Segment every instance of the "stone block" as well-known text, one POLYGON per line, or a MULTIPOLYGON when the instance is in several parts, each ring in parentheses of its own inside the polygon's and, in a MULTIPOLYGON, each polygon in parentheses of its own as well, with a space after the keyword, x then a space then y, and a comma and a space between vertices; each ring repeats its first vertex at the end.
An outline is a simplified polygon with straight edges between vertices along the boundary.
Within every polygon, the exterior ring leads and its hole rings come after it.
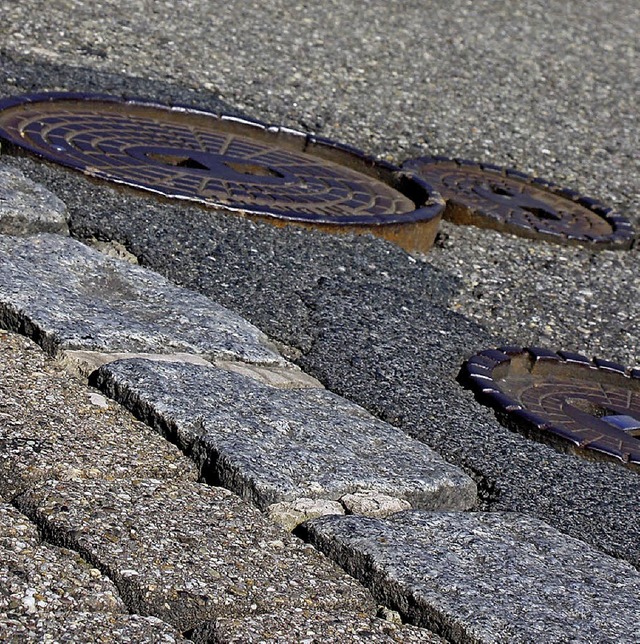
POLYGON ((37 235, 25 238, 0 236, 0 326, 32 336, 48 353, 57 354, 61 349, 123 353, 191 353, 211 359, 236 360, 261 364, 286 364, 262 332, 239 316, 203 296, 172 284, 157 273, 107 256, 73 239, 52 235, 37 235))
POLYGON ((377 599, 386 601, 412 623, 432 630, 452 642, 504 644, 532 642, 638 642, 640 573, 630 565, 606 555, 538 520, 514 513, 436 513, 409 511, 397 514, 386 520, 354 516, 327 516, 309 521, 303 527, 310 542, 370 588, 377 599))
POLYGON ((375 605, 365 589, 312 548, 271 522, 259 512, 226 490, 196 483, 149 480, 117 481, 86 480, 65 482, 45 481, 16 499, 16 504, 37 523, 47 539, 74 548, 86 559, 109 575, 116 585, 130 612, 156 616, 183 632, 218 618, 241 618, 287 610, 291 612, 305 611, 311 621, 315 613, 338 611, 375 615, 375 605))
POLYGON ((359 406, 323 389, 284 390, 268 386, 236 373, 188 364, 154 362, 142 360, 125 360, 104 365, 96 374, 96 386, 175 442, 195 460, 208 480, 220 483, 264 509, 274 503, 305 498, 338 500, 345 494, 357 492, 375 492, 406 500, 414 507, 433 509, 467 509, 476 501, 475 483, 459 469, 447 463, 424 444, 410 438, 397 429, 375 418, 359 406))

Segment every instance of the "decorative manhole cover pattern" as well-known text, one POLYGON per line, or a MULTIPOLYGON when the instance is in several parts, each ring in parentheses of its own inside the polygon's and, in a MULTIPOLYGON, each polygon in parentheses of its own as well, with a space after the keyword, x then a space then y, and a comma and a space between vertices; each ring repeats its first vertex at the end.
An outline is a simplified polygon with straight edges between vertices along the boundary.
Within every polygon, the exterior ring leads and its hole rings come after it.
POLYGON ((440 192, 447 202, 444 218, 458 224, 470 224, 507 232, 530 238, 539 238, 558 243, 591 245, 595 248, 608 249, 627 249, 631 247, 634 237, 632 226, 623 216, 597 201, 542 179, 531 177, 517 171, 486 164, 435 157, 425 157, 405 162, 403 169, 414 172, 440 192))
POLYGON ((186 107, 169 107, 137 100, 123 100, 108 96, 53 93, 9 98, 0 101, 0 138, 49 160, 81 171, 85 174, 164 195, 267 218, 276 223, 294 223, 380 234, 412 250, 427 250, 432 244, 445 203, 424 181, 349 147, 303 133, 224 115, 218 115, 186 107))
POLYGON ((609 361, 597 359, 592 361, 581 355, 562 351, 557 353, 539 348, 506 347, 501 349, 482 351, 464 364, 460 376, 461 382, 473 390, 480 401, 493 407, 505 424, 532 438, 551 443, 564 451, 573 451, 583 456, 615 458, 630 466, 640 466, 640 369, 627 370, 622 366, 609 361))

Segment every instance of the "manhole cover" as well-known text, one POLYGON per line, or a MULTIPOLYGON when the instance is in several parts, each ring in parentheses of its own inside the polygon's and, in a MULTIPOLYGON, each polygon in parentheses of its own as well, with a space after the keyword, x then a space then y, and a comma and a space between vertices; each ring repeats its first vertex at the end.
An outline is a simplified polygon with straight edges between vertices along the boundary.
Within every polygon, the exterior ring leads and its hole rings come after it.
POLYGON ((136 100, 121 100, 114 97, 60 93, 8 98, 0 101, 0 138, 47 159, 81 171, 88 175, 160 194, 269 219, 274 222, 319 226, 334 232, 371 232, 395 241, 409 250, 426 251, 432 243, 445 202, 421 179, 413 178, 393 166, 364 155, 355 149, 299 132, 223 115, 217 115, 185 107, 168 107, 136 100))
POLYGON ((480 401, 493 407, 508 426, 538 440, 551 443, 564 451, 574 451, 583 456, 614 458, 636 468, 640 463, 640 369, 628 371, 622 366, 608 361, 596 359, 592 361, 582 355, 565 352, 556 353, 540 348, 507 348, 483 351, 465 363, 459 379, 475 392, 480 401))
POLYGON ((447 202, 444 218, 457 224, 471 224, 532 238, 539 238, 558 243, 591 245, 595 248, 610 249, 629 249, 635 236, 629 221, 608 207, 592 199, 538 178, 534 178, 516 171, 491 165, 433 157, 424 157, 405 162, 403 169, 413 171, 440 192, 447 202))

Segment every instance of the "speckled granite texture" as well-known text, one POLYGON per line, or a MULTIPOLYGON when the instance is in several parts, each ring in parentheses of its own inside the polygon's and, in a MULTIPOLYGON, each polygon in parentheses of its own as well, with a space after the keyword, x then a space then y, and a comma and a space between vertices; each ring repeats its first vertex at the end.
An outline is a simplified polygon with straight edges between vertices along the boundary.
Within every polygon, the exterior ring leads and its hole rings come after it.
POLYGON ((304 497, 338 500, 343 495, 359 491, 379 492, 406 499, 415 507, 431 509, 469 509, 476 501, 475 484, 466 474, 446 463, 420 442, 411 439, 393 427, 376 419, 360 407, 322 389, 284 391, 258 383, 252 379, 218 369, 178 363, 160 363, 141 360, 127 360, 104 365, 96 375, 95 384, 179 445, 193 457, 206 479, 219 482, 263 509, 273 503, 304 497))
POLYGON ((451 641, 508 643, 541 641, 548 642, 636 642, 640 575, 630 564, 604 556, 537 520, 510 513, 441 513, 403 512, 385 521, 362 517, 322 517, 305 524, 311 542, 371 588, 378 599, 383 598, 414 622, 437 630, 451 641))

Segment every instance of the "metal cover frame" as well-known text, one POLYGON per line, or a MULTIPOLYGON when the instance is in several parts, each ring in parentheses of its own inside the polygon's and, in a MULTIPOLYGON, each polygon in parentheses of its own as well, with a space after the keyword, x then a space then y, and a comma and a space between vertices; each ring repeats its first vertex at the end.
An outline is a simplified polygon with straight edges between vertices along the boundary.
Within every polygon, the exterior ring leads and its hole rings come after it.
MULTIPOLYGON (((634 231, 629 221, 610 207, 596 200, 542 178, 531 176, 516 170, 492 164, 438 156, 425 156, 406 161, 401 168, 425 180, 441 193, 447 203, 443 218, 454 223, 465 225, 469 224, 511 233, 528 238, 539 239, 555 243, 574 245, 587 245, 594 249, 629 249, 634 243, 634 231), (611 233, 591 235, 579 232, 562 232, 550 222, 546 224, 544 219, 532 216, 533 222, 525 223, 520 216, 513 219, 509 216, 509 206, 501 204, 506 213, 498 215, 500 197, 478 196, 471 197, 463 191, 456 194, 455 188, 444 186, 439 177, 447 172, 447 167, 449 172, 462 174, 467 171, 470 177, 483 176, 488 180, 505 181, 523 191, 529 190, 534 195, 530 198, 535 201, 536 195, 541 201, 547 194, 552 201, 566 200, 566 208, 578 206, 606 222, 611 229, 611 233), (484 210, 482 204, 484 198, 485 204, 484 210)), ((519 209, 517 202, 511 210, 519 209)))
POLYGON ((580 403, 593 404, 593 409, 608 407, 617 410, 616 415, 630 411, 633 404, 634 418, 640 419, 640 369, 630 369, 611 361, 589 358, 580 354, 563 351, 556 352, 537 347, 502 347, 479 352, 463 364, 458 379, 462 384, 473 391, 479 402, 494 409, 500 421, 508 427, 538 441, 549 443, 562 451, 573 452, 587 458, 614 459, 635 469, 640 469, 640 433, 631 433, 604 421, 581 408, 580 403), (542 411, 534 405, 528 405, 521 393, 536 389, 536 396, 544 396, 549 409, 542 411), (525 384, 529 374, 532 385, 525 384), (596 402, 605 399, 607 404, 596 402))
MULTIPOLYGON (((178 105, 168 106, 141 99, 116 97, 102 94, 51 92, 0 99, 0 137, 12 145, 29 151, 45 159, 80 171, 87 175, 172 198, 181 199, 212 207, 268 219, 277 224, 288 223, 326 227, 334 231, 343 226, 349 228, 344 232, 372 232, 389 238, 410 236, 404 245, 425 251, 433 241, 445 202, 426 182, 386 162, 365 154, 359 150, 324 138, 286 128, 225 114, 216 114, 191 107, 178 105), (19 113, 42 104, 44 116, 53 105, 63 108, 67 106, 100 107, 109 112, 148 114, 180 124, 192 124, 252 141, 301 157, 310 158, 357 177, 362 177, 363 185, 383 185, 391 193, 400 195, 405 202, 414 206, 406 212, 352 213, 333 215, 321 213, 295 211, 274 205, 235 203, 229 199, 203 198, 185 191, 180 193, 157 184, 151 186, 136 178, 119 176, 108 168, 93 167, 54 148, 52 144, 39 145, 19 130, 19 113), (410 239, 411 235, 420 233, 420 226, 430 229, 421 233, 432 239, 410 239), (401 228, 412 229, 415 233, 404 233, 401 228)), ((280 181, 266 177, 263 182, 280 181)), ((202 155, 210 154, 202 149, 202 155)))

